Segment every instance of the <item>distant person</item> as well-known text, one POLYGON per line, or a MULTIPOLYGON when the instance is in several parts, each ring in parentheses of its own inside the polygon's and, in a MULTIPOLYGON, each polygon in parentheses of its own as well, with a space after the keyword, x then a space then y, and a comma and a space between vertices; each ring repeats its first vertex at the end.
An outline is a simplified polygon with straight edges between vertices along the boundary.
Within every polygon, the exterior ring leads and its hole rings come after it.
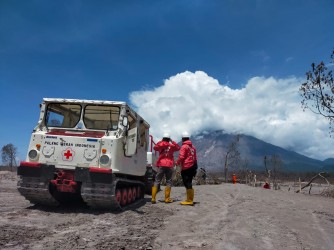
POLYGON ((235 184, 237 183, 237 178, 236 174, 233 174, 232 177, 232 183, 235 184))
POLYGON ((165 203, 170 203, 174 201, 170 197, 171 189, 172 185, 172 181, 174 166, 174 152, 180 150, 180 147, 175 141, 171 140, 169 133, 164 133, 162 140, 157 143, 154 147, 155 151, 159 152, 159 157, 156 163, 158 170, 156 175, 154 184, 152 188, 152 197, 151 201, 153 204, 156 203, 156 195, 158 191, 158 187, 160 186, 162 179, 165 175, 166 180, 165 197, 165 203))
POLYGON ((266 181, 264 185, 263 184, 263 188, 268 189, 270 189, 270 184, 266 181))
POLYGON ((182 135, 182 145, 180 151, 179 156, 176 162, 176 166, 181 166, 181 174, 184 185, 186 189, 186 196, 187 196, 186 200, 180 203, 182 205, 193 205, 194 194, 194 190, 192 186, 192 181, 195 176, 196 176, 197 168, 197 161, 196 148, 195 148, 190 140, 190 136, 188 132, 183 132, 182 135))

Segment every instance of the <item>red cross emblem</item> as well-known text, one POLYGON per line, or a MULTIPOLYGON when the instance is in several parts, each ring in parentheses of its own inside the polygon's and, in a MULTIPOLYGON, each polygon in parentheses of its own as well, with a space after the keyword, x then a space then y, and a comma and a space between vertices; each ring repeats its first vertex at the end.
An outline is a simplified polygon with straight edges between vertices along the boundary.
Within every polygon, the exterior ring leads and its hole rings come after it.
POLYGON ((62 157, 63 161, 72 161, 75 154, 75 152, 70 148, 65 149, 67 150, 62 151, 62 157))

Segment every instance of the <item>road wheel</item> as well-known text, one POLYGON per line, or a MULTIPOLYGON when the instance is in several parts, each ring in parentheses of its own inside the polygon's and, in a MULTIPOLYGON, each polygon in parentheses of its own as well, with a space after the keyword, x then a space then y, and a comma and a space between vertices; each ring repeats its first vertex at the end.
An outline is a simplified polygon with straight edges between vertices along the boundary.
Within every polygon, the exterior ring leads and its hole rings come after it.
POLYGON ((119 203, 117 204, 121 204, 122 196, 121 191, 118 189, 117 189, 115 194, 117 202, 119 203))
POLYGON ((132 193, 132 189, 130 186, 127 190, 127 204, 133 203, 132 202, 133 194, 132 193))
POLYGON ((132 187, 132 202, 134 202, 136 200, 137 196, 137 191, 136 187, 132 187))
POLYGON ((122 188, 121 195, 121 206, 124 207, 127 203, 127 190, 125 187, 123 190, 122 188))

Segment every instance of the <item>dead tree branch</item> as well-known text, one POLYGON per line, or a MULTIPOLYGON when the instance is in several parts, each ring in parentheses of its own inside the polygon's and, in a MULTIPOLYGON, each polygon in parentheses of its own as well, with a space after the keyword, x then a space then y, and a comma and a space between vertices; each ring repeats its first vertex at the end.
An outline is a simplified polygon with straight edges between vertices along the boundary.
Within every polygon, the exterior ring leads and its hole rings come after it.
POLYGON ((322 175, 327 175, 327 173, 325 172, 321 172, 319 173, 312 178, 308 183, 299 190, 296 191, 296 193, 298 193, 303 189, 311 185, 311 184, 315 179, 319 178, 319 177, 324 179, 327 183, 329 185, 330 185, 329 181, 322 175))

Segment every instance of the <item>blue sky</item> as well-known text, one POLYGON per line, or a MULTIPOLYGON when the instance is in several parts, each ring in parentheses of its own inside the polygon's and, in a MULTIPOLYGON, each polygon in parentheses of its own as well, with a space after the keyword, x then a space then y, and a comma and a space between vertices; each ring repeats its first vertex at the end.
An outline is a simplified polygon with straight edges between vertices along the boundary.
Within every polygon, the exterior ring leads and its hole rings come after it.
POLYGON ((334 2, 330 0, 265 0, 247 0, 137 1, 33 1, 1 0, 0 5, 0 110, 1 114, 0 137, 0 146, 12 143, 18 148, 20 159, 25 158, 31 131, 38 121, 39 105, 43 97, 51 97, 129 101, 151 124, 153 134, 158 138, 166 129, 176 136, 185 128, 193 133, 212 128, 243 132, 314 158, 323 159, 334 156, 333 138, 328 137, 328 125, 325 120, 301 110, 298 87, 305 78, 305 72, 310 69, 310 63, 329 60, 330 54, 334 47, 334 2), (186 120, 179 113, 180 108, 175 103, 187 108, 191 116, 186 120), (189 98, 197 101, 194 107, 190 102, 178 102, 177 97, 185 97, 190 93, 189 98), (296 93, 290 95, 284 92, 287 88, 296 93), (202 121, 193 121, 192 117, 203 117, 202 121), (305 139, 305 133, 313 135, 305 139), (196 111, 199 103, 203 108, 196 111), (206 93, 203 88, 212 89, 206 93), (216 92, 222 93, 218 98, 216 92))

